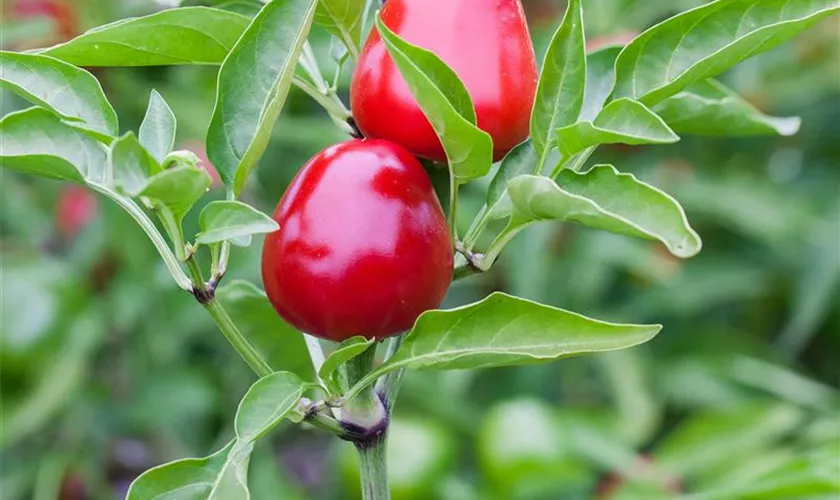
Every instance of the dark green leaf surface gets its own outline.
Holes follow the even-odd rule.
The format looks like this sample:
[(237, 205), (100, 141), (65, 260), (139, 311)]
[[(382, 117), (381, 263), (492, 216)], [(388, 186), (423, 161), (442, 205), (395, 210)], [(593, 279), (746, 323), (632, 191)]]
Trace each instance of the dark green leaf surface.
[(122, 192), (133, 197), (138, 195), (146, 185), (149, 178), (161, 172), (161, 167), (143, 147), (133, 133), (129, 133), (112, 142), (109, 154), (109, 166), (111, 177), (111, 183)]
[(574, 155), (589, 147), (604, 144), (613, 144), (617, 143), (633, 145), (650, 144), (668, 144), (676, 142), (680, 139), (661, 118), (641, 103), (627, 99), (621, 99), (611, 102), (599, 112), (594, 121), (590, 122), (582, 121), (555, 131), (560, 151), (567, 157)]
[(237, 447), (253, 443), (272, 430), (297, 404), (303, 394), (304, 383), (298, 376), (288, 372), (278, 372), (262, 378), (252, 385), (241, 401), (235, 419), (235, 427), (237, 438)]
[(358, 59), (360, 49), (363, 14), (365, 7), (365, 0), (319, 0), (314, 20), (343, 42), (353, 58)]
[(840, 0), (718, 0), (674, 17), (648, 30), (631, 42), (621, 53), (616, 63), (617, 75), (615, 95), (638, 100), (650, 106), (674, 95), (692, 83), (716, 76), (743, 60), (770, 49), (784, 42), (840, 9)]
[(84, 70), (53, 58), (40, 55), (15, 53), (2, 51), (0, 55), (0, 86), (8, 89), (34, 104), (53, 111), (74, 126), (91, 132), (96, 136), (105, 140), (118, 134), (119, 130), (117, 115), (105, 96), (99, 83), (91, 74)]
[(218, 78), (216, 103), (207, 136), (207, 154), (229, 190), (237, 194), (241, 191), (247, 177), (265, 150), (275, 123), (285, 102), (303, 45), (308, 35), (317, 2), (313, 0), (276, 0), (266, 4), (247, 29), (223, 63)]
[(279, 229), (278, 224), (269, 216), (243, 203), (236, 201), (217, 201), (209, 204), (202, 210), (199, 221), (201, 232), (197, 236), (197, 243), (204, 244), (218, 243), (227, 240), (245, 242), (244, 247), (251, 243), (249, 238), (253, 235), (273, 232)]
[(797, 133), (802, 121), (797, 117), (781, 118), (769, 116), (761, 112), (730, 89), (715, 80), (707, 80), (693, 84), (683, 91), (656, 105), (653, 109), (672, 129), (679, 133), (713, 136), (731, 136), (776, 135), (789, 136)]
[(586, 58), (586, 83), (583, 102), (579, 120), (584, 121), (592, 121), (603, 108), (612, 92), (615, 82), (615, 62), (623, 47), (612, 46), (601, 49), (588, 54)]
[(166, 10), (144, 17), (125, 19), (93, 29), (66, 43), (45, 49), (42, 53), (79, 66), (150, 66), (184, 64), (221, 64), (248, 25), (249, 19), (236, 13), (204, 7), (184, 7)]
[(426, 312), (419, 318), (396, 354), (364, 379), (359, 385), (368, 384), (385, 373), (401, 368), (441, 370), (470, 369), (529, 364), (556, 360), (568, 356), (628, 348), (648, 341), (660, 331), (661, 327), (656, 325), (633, 325), (608, 323), (588, 318), (578, 314), (497, 292), (477, 303), (451, 310)]
[(682, 208), (676, 200), (651, 185), (641, 182), (632, 175), (619, 173), (613, 166), (600, 165), (583, 174), (564, 169), (555, 183), (550, 178), (526, 175), (513, 179), (509, 184), (509, 191), (515, 210), (511, 226), (522, 226), (541, 220), (556, 220), (579, 223), (586, 226), (626, 235), (661, 241), (676, 256), (686, 258), (697, 254), (701, 247), (700, 238), (688, 223)]
[(272, 368), (278, 371), (291, 371), (302, 377), (311, 378), (312, 370), (304, 341), (301, 333), (284, 321), (273, 308), (265, 293), (250, 282), (235, 280), (218, 289), (216, 295), (242, 333)]
[(8, 168), (39, 176), (82, 183), (86, 178), (98, 182), (104, 181), (107, 161), (106, 149), (98, 142), (84, 133), (65, 124), (54, 114), (42, 108), (31, 108), (27, 110), (8, 114), (0, 120), (0, 156), (3, 168)]
[(139, 141), (159, 164), (163, 164), (166, 155), (171, 152), (175, 142), (176, 130), (176, 119), (170, 107), (157, 91), (152, 90), (148, 107), (144, 118), (139, 129)]
[(587, 72), (583, 20), (583, 8), (580, 0), (570, 0), (564, 20), (550, 43), (543, 66), (535, 99), (530, 128), (532, 141), (537, 152), (544, 156), (547, 150), (551, 148), (556, 140), (555, 129), (573, 124), (578, 119), (583, 103)]
[(406, 42), (394, 33), (377, 17), (376, 26), (385, 46), (408, 85), (409, 89), (440, 139), (447, 156), (454, 178), (460, 182), (466, 182), (486, 175), (492, 164), (493, 146), (491, 137), (476, 126), (476, 116), (474, 107), (468, 92), (453, 70), (431, 52)]

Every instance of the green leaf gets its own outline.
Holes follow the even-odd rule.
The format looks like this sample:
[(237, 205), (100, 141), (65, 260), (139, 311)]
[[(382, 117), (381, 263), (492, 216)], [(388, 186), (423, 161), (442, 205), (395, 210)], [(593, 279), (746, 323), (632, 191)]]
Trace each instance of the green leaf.
[(583, 121), (555, 130), (560, 151), (568, 157), (580, 152), (589, 147), (604, 144), (627, 144), (631, 145), (654, 144), (668, 144), (676, 142), (680, 139), (662, 119), (641, 103), (624, 98), (611, 102), (601, 110), (592, 122)]
[(646, 31), (626, 46), (616, 61), (617, 79), (615, 93), (616, 97), (628, 97), (651, 106), (677, 93), (691, 84), (718, 75), (743, 60), (777, 46), (840, 9), (839, 0), (718, 0), (674, 17)]
[(175, 141), (177, 123), (174, 113), (160, 94), (156, 90), (152, 90), (146, 113), (139, 129), (139, 143), (148, 150), (152, 156), (159, 164), (163, 164), (165, 157), (172, 151)]
[(662, 328), (657, 325), (634, 325), (609, 323), (588, 318), (581, 315), (497, 292), (477, 303), (447, 311), (433, 310), (421, 315), (395, 355), (366, 376), (351, 392), (357, 391), (389, 372), (402, 368), (438, 370), (471, 369), (530, 364), (551, 361), (574, 355), (623, 349), (644, 343), (654, 337)]
[(102, 66), (148, 66), (194, 64), (220, 65), (248, 25), (249, 19), (239, 14), (205, 7), (185, 7), (166, 10), (144, 17), (125, 19), (93, 29), (66, 43), (45, 49), (42, 53), (79, 66), (91, 67)]
[(148, 182), (149, 178), (161, 172), (161, 167), (143, 147), (133, 133), (129, 132), (112, 143), (109, 153), (109, 167), (112, 178), (111, 183), (120, 191), (132, 197), (138, 196)]
[(260, 355), (275, 371), (290, 371), (307, 378), (312, 377), (312, 368), (303, 337), (300, 332), (283, 320), (273, 308), (265, 293), (250, 282), (235, 280), (216, 290), (216, 296), (246, 339), (253, 345)]
[(679, 203), (667, 194), (648, 184), (641, 182), (634, 175), (619, 173), (612, 165), (600, 165), (582, 174), (565, 169), (555, 182), (545, 177), (525, 175), (514, 179), (509, 183), (509, 191), (515, 210), (511, 223), (511, 227), (523, 227), (539, 220), (557, 220), (582, 224), (591, 227), (625, 235), (660, 241), (676, 256), (686, 258), (695, 255), (701, 248), (700, 238), (690, 226)]
[(42, 108), (32, 108), (22, 111), (11, 113), (0, 119), (0, 166), (38, 176), (82, 183), (87, 179), (99, 182), (104, 181), (107, 162), (106, 149), (98, 142), (87, 135), (63, 123), (56, 115)]
[(653, 109), (675, 132), (711, 136), (731, 136), (776, 135), (789, 136), (797, 133), (802, 121), (797, 117), (782, 118), (772, 117), (762, 113), (732, 90), (715, 80), (705, 80), (691, 85), (685, 90), (656, 105)]
[(271, 233), (279, 229), (278, 225), (272, 218), (248, 205), (237, 201), (217, 201), (209, 204), (202, 210), (199, 220), (201, 232), (197, 236), (196, 243), (205, 244), (211, 244), (228, 240), (233, 241), (244, 237), (249, 245), (251, 235), (258, 234)]
[(32, 103), (50, 110), (57, 114), (70, 124), (78, 128), (91, 132), (94, 136), (107, 142), (119, 132), (118, 119), (116, 113), (108, 101), (98, 81), (87, 71), (53, 58), (34, 54), (25, 54), (0, 51), (0, 85)]
[[(837, 459), (837, 448), (830, 445), (808, 453), (804, 456), (795, 458), (786, 464), (751, 482), (715, 498), (732, 498), (733, 493), (737, 498), (743, 498), (749, 500), (766, 500), (770, 499), (787, 500), (794, 498), (833, 499), (840, 493), (840, 463)], [(707, 496), (701, 495), (700, 500), (706, 500)], [(827, 495), (823, 497), (816, 496), (822, 494)]]
[(263, 153), (269, 141), (275, 122), (281, 111), (289, 90), (300, 53), (308, 35), (317, 2), (313, 0), (275, 0), (266, 4), (248, 27), (222, 65), (219, 74), (215, 107), (207, 136), (207, 148), (209, 157), (229, 191), (238, 194), (244, 185), (245, 180)]
[(339, 367), (354, 358), (366, 351), (376, 341), (373, 339), (367, 339), (361, 336), (355, 336), (344, 341), (327, 357), (319, 371), (318, 375), (322, 380), (329, 381)]
[(240, 14), (252, 18), (257, 14), (262, 6), (262, 3), (258, 0), (232, 0), (214, 5), (214, 8)]
[(343, 42), (354, 60), (358, 58), (360, 51), (362, 21), (365, 5), (365, 0), (319, 0), (314, 20)]
[(406, 42), (388, 28), (377, 15), (376, 25), (383, 42), (417, 102), (438, 136), (446, 153), (452, 174), (457, 181), (463, 183), (486, 175), (491, 168), (493, 152), (492, 138), (485, 132), (477, 127), (475, 110), (468, 92), (453, 70), (431, 52)]
[(512, 206), (507, 191), (507, 185), (510, 180), (521, 175), (535, 173), (539, 159), (530, 139), (510, 151), (502, 161), (496, 174), (489, 185), (487, 193), (487, 202), (488, 212), (492, 218), (496, 219), (509, 216), (512, 211)]
[(273, 429), (297, 404), (303, 394), (305, 384), (297, 375), (287, 372), (278, 372), (262, 378), (253, 384), (241, 401), (235, 419), (235, 427), (237, 438), (237, 446), (252, 444)]
[(159, 202), (169, 209), (179, 223), (194, 205), (207, 191), (212, 184), (212, 178), (205, 170), (188, 166), (178, 166), (159, 173), (150, 178), (137, 195), (146, 197)]
[(207, 458), (180, 460), (149, 469), (132, 483), (125, 500), (246, 500), (250, 498), (247, 485), (247, 472), (252, 445), (240, 447), (231, 442), (223, 449)]
[(623, 47), (612, 46), (595, 51), (587, 55), (586, 61), (586, 83), (583, 102), (579, 120), (584, 121), (592, 121), (603, 108), (613, 90), (615, 82), (615, 62)]
[(718, 464), (729, 460), (732, 454), (761, 449), (766, 445), (774, 443), (783, 436), (795, 430), (802, 420), (803, 413), (794, 406), (778, 404), (760, 404), (701, 414), (693, 417), (675, 430), (658, 446), (655, 454), (655, 461), (663, 470), (681, 477), (693, 477), (713, 468)]
[(555, 129), (573, 124), (578, 119), (583, 103), (587, 72), (583, 18), (583, 11), (581, 0), (570, 0), (563, 22), (554, 35), (547, 51), (539, 81), (530, 126), (531, 136), (536, 151), (543, 156), (552, 148), (556, 140)]

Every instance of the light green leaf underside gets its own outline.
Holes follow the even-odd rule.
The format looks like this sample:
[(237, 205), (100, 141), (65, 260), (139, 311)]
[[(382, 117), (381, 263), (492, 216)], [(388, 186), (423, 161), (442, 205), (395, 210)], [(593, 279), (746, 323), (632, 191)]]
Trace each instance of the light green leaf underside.
[(583, 174), (567, 170), (562, 171), (555, 182), (545, 177), (521, 176), (511, 181), (509, 185), (510, 194), (515, 210), (511, 223), (515, 226), (523, 226), (540, 220), (556, 220), (577, 223), (591, 227), (625, 235), (660, 241), (676, 256), (686, 258), (698, 253), (702, 245), (699, 237), (689, 224), (682, 208), (676, 200), (651, 185), (641, 182), (632, 175), (619, 173), (613, 166), (600, 165)]
[(611, 102), (599, 112), (594, 121), (590, 122), (582, 121), (563, 128), (557, 129), (556, 133), (559, 149), (567, 158), (589, 147), (604, 144), (613, 144), (617, 143), (633, 145), (650, 144), (667, 144), (677, 142), (679, 138), (662, 119), (641, 103), (624, 98)]
[(362, 22), (365, 6), (365, 0), (320, 0), (315, 15), (314, 21), (322, 26), (332, 34), (339, 38), (351, 54), (354, 59), (358, 58), (361, 40)]
[(761, 112), (730, 89), (715, 80), (706, 80), (694, 84), (677, 94), (656, 105), (653, 109), (672, 129), (679, 133), (683, 133), (710, 136), (734, 136), (775, 135), (789, 136), (797, 133), (802, 121), (797, 117), (782, 118), (769, 116)]

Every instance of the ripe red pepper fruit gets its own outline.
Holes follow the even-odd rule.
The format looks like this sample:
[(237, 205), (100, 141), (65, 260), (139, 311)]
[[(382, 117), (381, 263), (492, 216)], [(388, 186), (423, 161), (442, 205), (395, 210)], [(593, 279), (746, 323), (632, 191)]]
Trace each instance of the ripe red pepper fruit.
[[(383, 22), (392, 30), (406, 40), (433, 52), (452, 68), (465, 85), (471, 96), (476, 109), (478, 126), (492, 136), (494, 144), (494, 157), (497, 161), (528, 136), (530, 116), (538, 79), (535, 57), (520, 0), (388, 0), (381, 12)], [(445, 152), (432, 127), (420, 109), (383, 44), (375, 28), (366, 42), (354, 73), (351, 89), (351, 108), (360, 130), (368, 137), (388, 139), (405, 147), (415, 155), (439, 161), (446, 161)]]
[(403, 148), (389, 141), (368, 139), (347, 141), (328, 148), (311, 159), (298, 174), (279, 203), (274, 216), (281, 229), (267, 236), (263, 249), (262, 272), (267, 295), (279, 314), (290, 323), (303, 331), (321, 338), (339, 341), (358, 335), (381, 338), (397, 334), (410, 328), (421, 313), (440, 305), (452, 280), (453, 248), (444, 214), (429, 178), (419, 161)]

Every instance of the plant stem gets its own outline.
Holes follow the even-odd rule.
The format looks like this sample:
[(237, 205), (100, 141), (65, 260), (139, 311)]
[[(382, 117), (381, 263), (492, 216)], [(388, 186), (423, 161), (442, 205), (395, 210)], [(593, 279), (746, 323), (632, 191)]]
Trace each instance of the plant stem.
[(390, 491), (388, 482), (386, 448), (386, 437), (383, 433), (382, 438), (374, 442), (356, 446), (359, 454), (360, 464), (362, 495), (363, 500), (390, 500)]
[(310, 83), (303, 79), (298, 77), (293, 77), (293, 83), (325, 109), (334, 123), (343, 131), (351, 135), (356, 135), (356, 131), (349, 122), (351, 118), (351, 114), (334, 90), (328, 88), (323, 92), (318, 89)]
[(173, 253), (168, 244), (158, 230), (154, 223), (138, 205), (131, 200), (117, 193), (109, 188), (93, 183), (89, 183), (91, 188), (104, 195), (116, 203), (128, 213), (140, 226), (150, 239), (162, 258), (167, 268), (178, 286), (184, 290), (188, 291), (192, 291), (192, 284), (189, 278), (184, 272), (177, 258)]
[(260, 378), (275, 372), (238, 329), (226, 311), (216, 298), (212, 292), (208, 292), (201, 270), (193, 256), (187, 260), (187, 266), (192, 278), (192, 285), (196, 298), (209, 313), (214, 320), (224, 336), (240, 356)]

